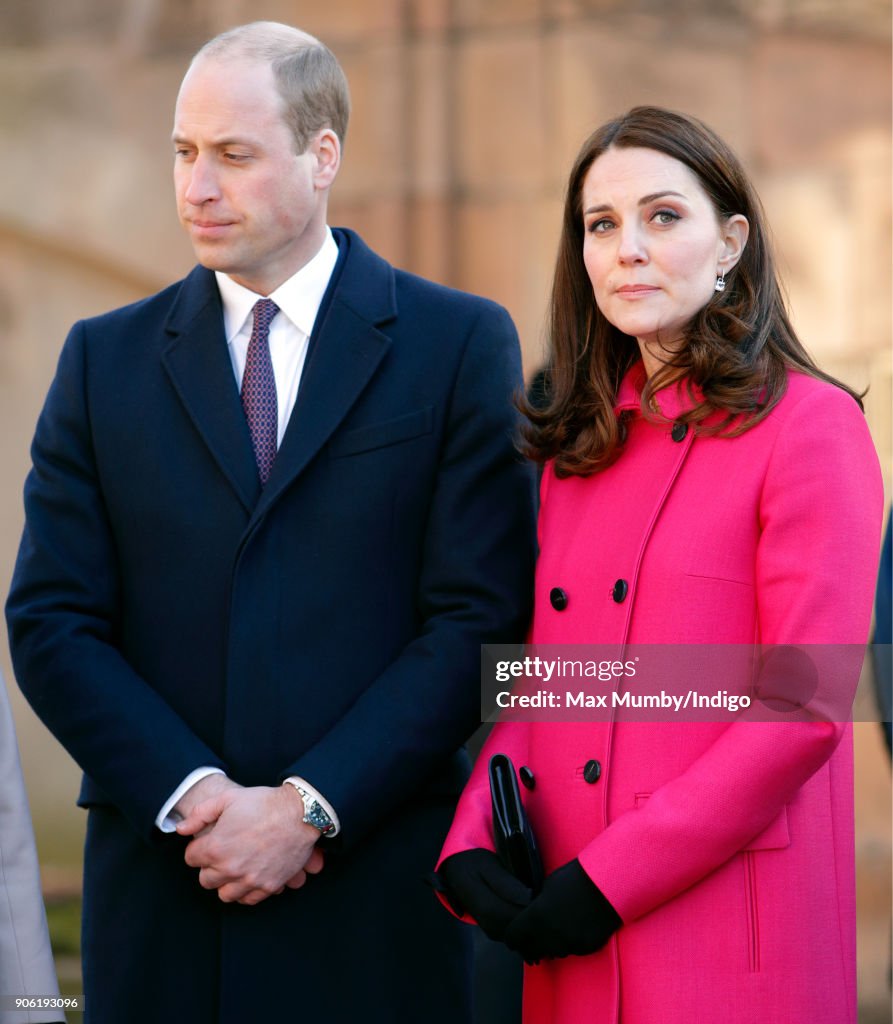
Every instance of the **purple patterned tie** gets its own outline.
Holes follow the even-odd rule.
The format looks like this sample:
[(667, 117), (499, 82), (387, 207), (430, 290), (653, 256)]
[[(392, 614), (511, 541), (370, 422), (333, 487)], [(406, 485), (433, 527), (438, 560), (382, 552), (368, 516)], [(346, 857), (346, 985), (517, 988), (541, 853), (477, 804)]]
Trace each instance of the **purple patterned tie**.
[(260, 299), (253, 308), (254, 322), (248, 347), (241, 389), (242, 404), (248, 423), (260, 479), (262, 485), (266, 483), (277, 453), (278, 415), (277, 393), (268, 341), (270, 324), (279, 311), (278, 307), (271, 299)]

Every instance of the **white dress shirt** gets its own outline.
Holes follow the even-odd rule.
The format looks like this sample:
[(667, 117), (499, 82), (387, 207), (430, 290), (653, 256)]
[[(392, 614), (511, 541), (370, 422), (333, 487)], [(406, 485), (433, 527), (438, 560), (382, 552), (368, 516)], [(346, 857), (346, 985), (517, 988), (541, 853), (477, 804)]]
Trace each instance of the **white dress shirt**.
[[(325, 240), (319, 252), (295, 274), (268, 296), (281, 310), (272, 321), (269, 330), (269, 346), (276, 386), (278, 406), (278, 425), (277, 448), (281, 443), (296, 400), (308, 347), (315, 320), (338, 257), (338, 249), (330, 230), (326, 228)], [(238, 284), (224, 273), (215, 273), (223, 305), (225, 333), (237, 385), (240, 390), (253, 323), (252, 308), (263, 297)]]
[[(338, 258), (338, 248), (330, 229), (326, 227), (325, 239), (318, 253), (296, 273), (268, 296), (280, 309), (269, 326), (269, 346), (276, 386), (278, 410), (277, 448), (281, 443), (297, 398), (310, 338), (322, 300)], [(225, 335), (237, 385), (240, 390), (253, 323), (252, 311), (257, 301), (263, 297), (237, 283), (224, 273), (215, 272), (223, 306)], [(156, 825), (164, 832), (173, 832), (179, 818), (171, 810), (184, 794), (201, 779), (212, 774), (226, 774), (219, 769), (205, 766), (196, 769), (188, 775), (164, 804), (156, 818)], [(340, 824), (334, 809), (316, 789), (304, 779), (293, 775), (290, 779), (318, 800), (335, 825), (331, 837), (340, 832)]]

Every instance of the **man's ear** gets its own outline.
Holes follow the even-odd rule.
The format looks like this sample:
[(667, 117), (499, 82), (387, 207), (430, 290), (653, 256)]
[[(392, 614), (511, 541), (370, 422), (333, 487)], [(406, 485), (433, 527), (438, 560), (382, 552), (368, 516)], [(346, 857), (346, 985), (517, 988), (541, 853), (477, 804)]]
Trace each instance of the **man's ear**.
[(328, 189), (334, 181), (340, 166), (341, 152), (340, 142), (335, 132), (329, 128), (321, 129), (310, 143), (308, 149), (313, 155), (315, 159), (314, 174), (314, 184), (318, 190)]
[(735, 214), (724, 220), (718, 264), (718, 272), (727, 273), (739, 262), (749, 236), (749, 222), (742, 214)]

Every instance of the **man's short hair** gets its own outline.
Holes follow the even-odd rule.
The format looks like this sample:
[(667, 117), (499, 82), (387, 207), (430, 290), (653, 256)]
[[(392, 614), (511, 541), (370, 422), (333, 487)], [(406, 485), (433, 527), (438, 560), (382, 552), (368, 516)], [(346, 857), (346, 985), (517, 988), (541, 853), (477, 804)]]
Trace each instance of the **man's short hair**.
[(349, 120), (350, 100), (346, 77), (334, 54), (316, 38), (293, 27), (273, 21), (258, 21), (231, 29), (213, 38), (200, 49), (193, 59), (193, 64), (201, 58), (269, 61), (283, 105), (283, 118), (294, 134), (298, 153), (304, 152), (312, 137), (323, 128), (332, 128), (343, 146)]

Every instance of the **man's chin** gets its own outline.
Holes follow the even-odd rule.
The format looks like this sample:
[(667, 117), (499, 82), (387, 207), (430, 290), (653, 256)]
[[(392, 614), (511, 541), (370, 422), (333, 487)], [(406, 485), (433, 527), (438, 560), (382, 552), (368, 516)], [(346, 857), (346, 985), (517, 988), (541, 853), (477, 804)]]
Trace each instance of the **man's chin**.
[(237, 271), (237, 263), (218, 247), (201, 244), (192, 244), (196, 260), (200, 265), (211, 271), (226, 273), (232, 273)]

